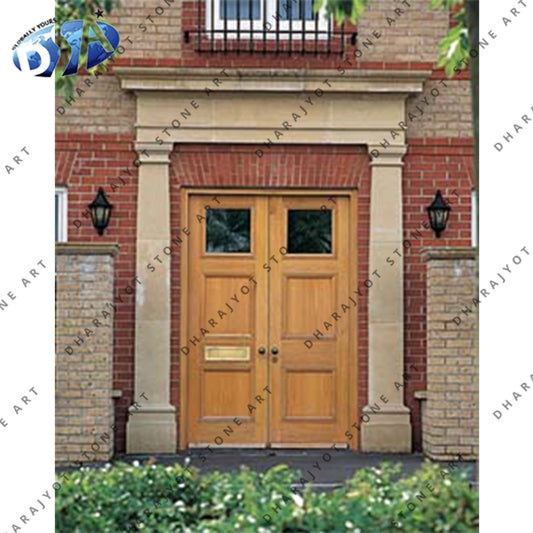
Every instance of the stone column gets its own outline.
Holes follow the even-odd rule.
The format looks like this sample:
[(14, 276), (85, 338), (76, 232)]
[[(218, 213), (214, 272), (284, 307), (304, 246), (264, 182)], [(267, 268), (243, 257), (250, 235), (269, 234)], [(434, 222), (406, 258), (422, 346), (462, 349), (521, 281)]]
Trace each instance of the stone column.
[[(170, 243), (170, 200), (169, 167), (172, 144), (137, 143), (136, 149), (140, 158), (137, 217), (136, 267), (137, 276), (141, 283), (137, 285), (136, 297), (135, 354), (135, 398), (141, 405), (140, 409), (130, 408), (130, 415), (127, 426), (127, 453), (175, 453), (177, 445), (176, 436), (176, 409), (170, 402), (170, 261), (158, 264), (155, 272), (147, 271), (147, 264)], [(139, 399), (142, 393), (148, 400)]]
[[(371, 202), (369, 260), (370, 278), (375, 282), (369, 291), (369, 404), (363, 408), (361, 447), (363, 452), (411, 452), (411, 435), (410, 412), (403, 401), (404, 387), (395, 387), (395, 382), (403, 383), (402, 375), (404, 371), (404, 308), (403, 263), (402, 182), (403, 156), (406, 150), (405, 145), (393, 145), (384, 150), (380, 145), (368, 147), (370, 151), (377, 149), (380, 154), (371, 161)], [(385, 259), (389, 256), (396, 262), (392, 267)], [(371, 275), (376, 269), (378, 274)]]

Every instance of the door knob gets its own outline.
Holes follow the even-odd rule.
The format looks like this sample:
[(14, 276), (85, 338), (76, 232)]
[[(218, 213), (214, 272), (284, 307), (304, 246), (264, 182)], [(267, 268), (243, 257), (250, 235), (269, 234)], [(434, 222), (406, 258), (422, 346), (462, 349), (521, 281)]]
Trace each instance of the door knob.
[(261, 355), (263, 355), (267, 353), (267, 350), (265, 346), (260, 346), (258, 349), (258, 353)]
[(277, 346), (273, 346), (271, 350), (271, 352), (273, 355), (277, 355), (279, 352), (279, 348)]

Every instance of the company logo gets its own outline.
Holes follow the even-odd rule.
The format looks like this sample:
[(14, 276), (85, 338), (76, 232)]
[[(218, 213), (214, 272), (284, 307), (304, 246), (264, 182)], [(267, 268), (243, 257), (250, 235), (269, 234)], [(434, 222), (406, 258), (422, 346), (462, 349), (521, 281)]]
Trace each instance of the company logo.
[[(100, 64), (106, 60), (116, 51), (120, 41), (119, 33), (114, 27), (106, 23), (97, 21), (93, 23), (80, 20), (66, 21), (62, 26), (60, 32), (71, 48), (71, 55), (62, 76), (77, 74), (79, 66), (84, 24), (90, 24), (88, 39), (87, 58), (86, 68), (90, 69)], [(54, 33), (55, 23), (36, 31), (34, 27), (29, 35), (24, 37), (14, 52), (13, 57), (14, 64), (21, 72), (43, 77), (50, 77), (55, 69), (59, 60), (61, 51), (54, 39)]]

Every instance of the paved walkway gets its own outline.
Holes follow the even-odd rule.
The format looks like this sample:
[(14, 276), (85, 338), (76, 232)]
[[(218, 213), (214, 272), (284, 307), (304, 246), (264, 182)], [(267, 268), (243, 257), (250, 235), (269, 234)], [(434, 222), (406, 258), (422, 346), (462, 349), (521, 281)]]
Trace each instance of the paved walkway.
[[(157, 463), (166, 465), (178, 463), (183, 464), (186, 458), (190, 456), (190, 465), (195, 467), (202, 472), (218, 470), (224, 472), (237, 470), (244, 465), (258, 472), (263, 472), (279, 464), (288, 464), (292, 469), (300, 470), (306, 479), (312, 479), (308, 470), (317, 478), (313, 481), (313, 485), (320, 489), (325, 490), (340, 486), (359, 469), (380, 465), (384, 461), (402, 464), (404, 476), (420, 468), (424, 460), (423, 454), (368, 454), (356, 453), (346, 450), (283, 450), (213, 449), (212, 454), (207, 450), (196, 449), (188, 452), (172, 455), (156, 455)], [(142, 462), (149, 460), (151, 456), (143, 455), (119, 455), (114, 460), (129, 462), (137, 461)], [(468, 470), (470, 479), (475, 480), (475, 463), (464, 463), (459, 466)], [(321, 469), (312, 467), (318, 463)], [(206, 457), (203, 461), (200, 456)], [(326, 454), (330, 454), (331, 460)]]
[[(155, 459), (161, 465), (184, 464), (186, 458), (190, 459), (190, 465), (204, 473), (217, 470), (223, 472), (238, 471), (242, 465), (259, 472), (263, 472), (276, 465), (286, 464), (291, 468), (297, 470), (319, 490), (329, 490), (339, 487), (359, 469), (378, 466), (384, 461), (401, 464), (403, 475), (408, 475), (421, 467), (424, 460), (424, 454), (375, 454), (357, 453), (347, 450), (291, 450), (217, 449), (213, 448), (212, 453), (205, 449), (195, 449), (178, 454), (160, 455), (128, 455), (120, 454), (114, 457), (113, 462), (143, 462)], [(457, 463), (458, 467), (466, 469), (473, 484), (477, 486), (475, 462), (471, 462)], [(77, 470), (77, 467), (57, 467), (56, 472)], [(96, 468), (103, 466), (105, 462), (86, 464), (87, 467)], [(442, 463), (445, 468), (447, 463)]]

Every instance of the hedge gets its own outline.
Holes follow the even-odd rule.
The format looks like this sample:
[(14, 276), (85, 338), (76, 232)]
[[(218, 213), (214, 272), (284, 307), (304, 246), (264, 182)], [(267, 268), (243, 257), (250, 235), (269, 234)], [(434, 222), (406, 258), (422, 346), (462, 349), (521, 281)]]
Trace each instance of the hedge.
[(202, 475), (195, 470), (186, 471), (179, 465), (165, 467), (153, 463), (132, 465), (121, 463), (99, 469), (83, 468), (61, 479), (62, 485), (56, 496), (56, 531), (60, 533), (117, 533), (122, 531), (204, 533), (256, 532), (261, 533), (289, 532), (416, 533), (447, 532), (460, 533), (477, 531), (478, 494), (470, 489), (466, 473), (458, 469), (452, 470), (427, 461), (420, 470), (406, 477), (400, 477), (401, 466), (384, 463), (378, 468), (361, 469), (343, 487), (330, 492), (317, 492), (300, 484), (298, 473), (283, 465), (276, 466), (263, 474), (243, 468), (240, 472), (226, 473), (214, 472)]

